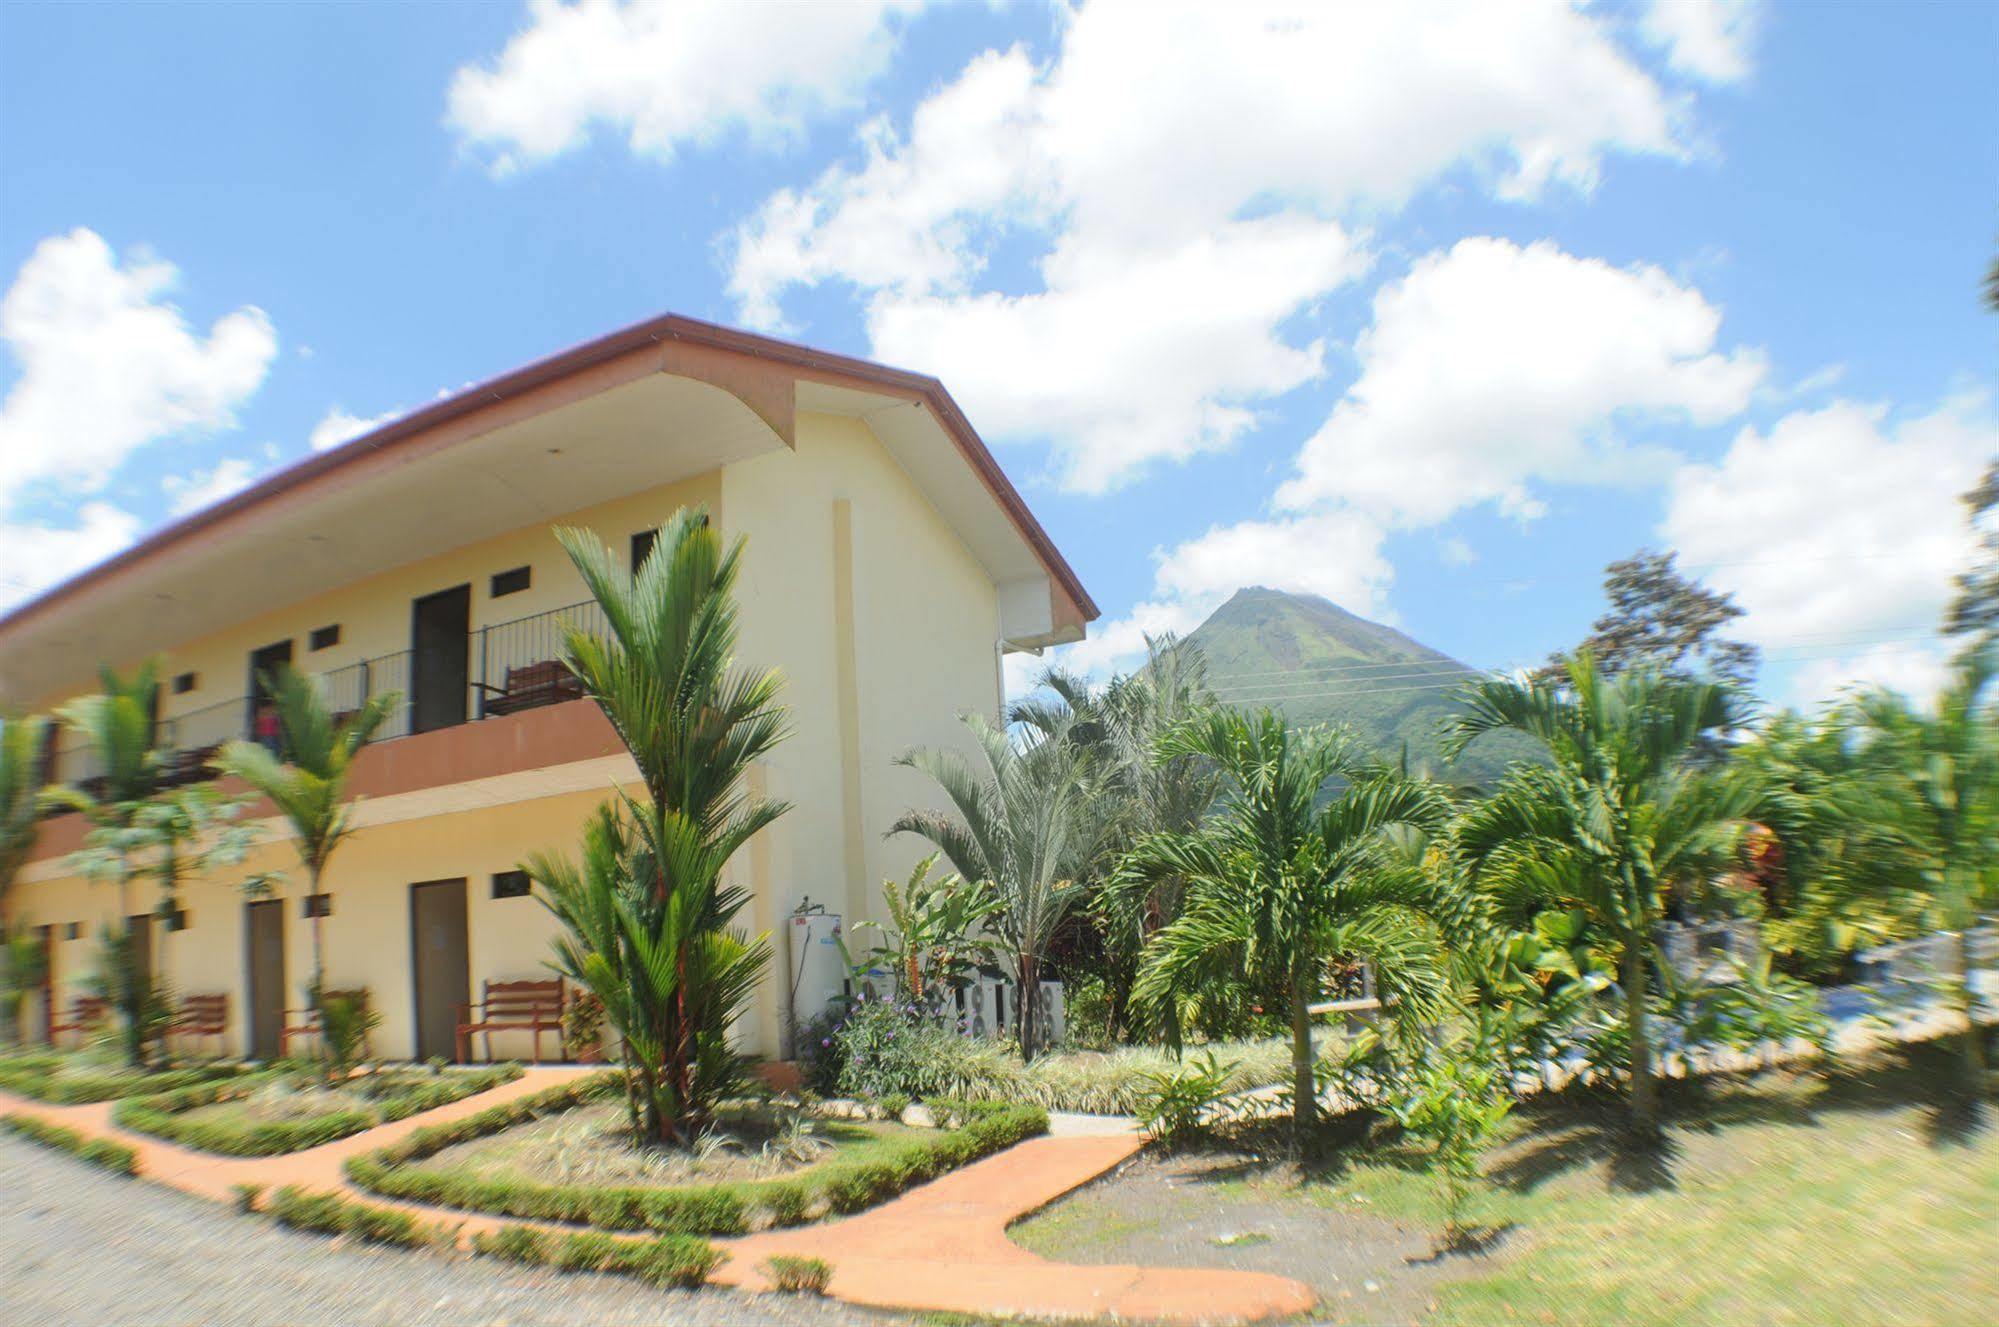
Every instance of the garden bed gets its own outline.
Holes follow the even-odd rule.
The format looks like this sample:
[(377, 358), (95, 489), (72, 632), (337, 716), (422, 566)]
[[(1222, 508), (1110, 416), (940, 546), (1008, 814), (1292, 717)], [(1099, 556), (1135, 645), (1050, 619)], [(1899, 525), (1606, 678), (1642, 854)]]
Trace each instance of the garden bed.
[(780, 1122), (735, 1115), (732, 1147), (700, 1140), (680, 1154), (643, 1151), (615, 1139), (624, 1108), (616, 1074), (605, 1074), (545, 1091), (457, 1120), (419, 1130), (397, 1144), (348, 1161), (346, 1171), (356, 1185), (385, 1196), (532, 1220), (568, 1222), (612, 1230), (711, 1235), (798, 1224), (830, 1214), (858, 1211), (929, 1179), (1047, 1130), (1046, 1112), (1032, 1106), (931, 1102), (932, 1114), (948, 1127), (929, 1129), (813, 1119), (812, 1129), (829, 1147), (821, 1153), (788, 1144)]
[(160, 1093), (231, 1078), (247, 1072), (247, 1066), (233, 1062), (208, 1062), (161, 1069), (136, 1069), (88, 1052), (29, 1051), (0, 1056), (0, 1089), (59, 1105), (81, 1104), (143, 1094)]
[(204, 1151), (236, 1156), (264, 1156), (300, 1151), (453, 1102), (518, 1078), (523, 1071), (516, 1063), (479, 1069), (434, 1071), (426, 1068), (379, 1069), (329, 1086), (313, 1068), (276, 1070), (230, 1081), (204, 1083), (119, 1102), (114, 1117), (119, 1125)]

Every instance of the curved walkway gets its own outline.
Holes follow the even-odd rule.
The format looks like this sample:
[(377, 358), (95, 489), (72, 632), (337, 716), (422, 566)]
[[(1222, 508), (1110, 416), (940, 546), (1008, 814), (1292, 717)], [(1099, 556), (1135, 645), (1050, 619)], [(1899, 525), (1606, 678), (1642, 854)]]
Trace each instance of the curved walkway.
[[(877, 1307), (1057, 1318), (1108, 1316), (1173, 1323), (1252, 1321), (1303, 1313), (1315, 1302), (1311, 1289), (1289, 1278), (1235, 1271), (1051, 1263), (1009, 1241), (1007, 1225), (1116, 1167), (1140, 1150), (1143, 1141), (1128, 1132), (1036, 1138), (939, 1178), (867, 1212), (823, 1223), (714, 1241), (731, 1255), (712, 1279), (751, 1291), (765, 1288), (760, 1266), (772, 1253), (821, 1258), (834, 1268), (829, 1294), (849, 1302)], [(204, 1198), (230, 1202), (239, 1183), (342, 1191), (379, 1206), (401, 1208), (429, 1220), (462, 1223), (461, 1237), (507, 1224), (493, 1217), (388, 1200), (352, 1188), (341, 1169), (348, 1158), (390, 1144), (418, 1128), (470, 1114), (589, 1073), (595, 1069), (539, 1068), (512, 1082), (415, 1116), (287, 1156), (242, 1159), (213, 1156), (120, 1128), (111, 1120), (114, 1102), (58, 1107), (0, 1091), (0, 1112), (30, 1115), (93, 1137), (110, 1137), (135, 1149), (141, 1176)]]

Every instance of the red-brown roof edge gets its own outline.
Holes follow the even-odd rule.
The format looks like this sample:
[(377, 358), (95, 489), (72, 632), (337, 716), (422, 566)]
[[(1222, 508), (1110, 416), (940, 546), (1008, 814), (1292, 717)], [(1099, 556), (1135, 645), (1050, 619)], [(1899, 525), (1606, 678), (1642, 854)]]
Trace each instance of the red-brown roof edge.
[(457, 392), (341, 444), (279, 470), (231, 497), (165, 526), (125, 550), (61, 582), (1, 616), (0, 635), (229, 516), (306, 485), (360, 457), (501, 400), (541, 386), (653, 342), (678, 339), (756, 356), (801, 368), (916, 393), (930, 407), (1030, 546), (1089, 622), (1101, 616), (1096, 605), (950, 394), (936, 378), (678, 315), (666, 314), (620, 329)]

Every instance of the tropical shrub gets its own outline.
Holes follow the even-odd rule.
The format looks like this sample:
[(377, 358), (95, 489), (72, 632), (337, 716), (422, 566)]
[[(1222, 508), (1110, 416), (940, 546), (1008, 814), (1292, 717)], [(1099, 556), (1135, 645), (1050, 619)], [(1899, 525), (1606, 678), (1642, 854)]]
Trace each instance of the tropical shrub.
[(601, 1050), (603, 1040), (604, 1006), (600, 996), (586, 989), (573, 994), (564, 1009), (561, 1018), (563, 1038), (569, 1051), (581, 1059)]
[(1481, 1159), (1513, 1104), (1499, 1069), (1461, 1045), (1436, 1049), (1419, 1057), (1397, 1083), (1387, 1102), (1388, 1111), (1407, 1133), (1430, 1144), (1429, 1164), (1439, 1183), (1443, 1199), (1446, 1243), (1453, 1246), (1465, 1236), (1464, 1216), (1467, 1199), (1480, 1177)]
[(873, 1100), (895, 1095), (917, 1098), (948, 1093), (957, 1086), (952, 1071), (960, 1059), (959, 1034), (929, 1022), (916, 1004), (858, 996), (832, 1033), (834, 1057), (839, 1066), (833, 1089), (842, 1096)]
[(821, 1259), (788, 1255), (774, 1255), (765, 1261), (764, 1270), (773, 1287), (780, 1292), (823, 1295), (829, 1286), (833, 1272), (832, 1265)]
[(1147, 1072), (1138, 1103), (1137, 1120), (1147, 1136), (1169, 1147), (1183, 1143), (1200, 1132), (1210, 1122), (1215, 1111), (1229, 1091), (1236, 1065), (1222, 1063), (1211, 1050), (1205, 1052), (1168, 1071)]

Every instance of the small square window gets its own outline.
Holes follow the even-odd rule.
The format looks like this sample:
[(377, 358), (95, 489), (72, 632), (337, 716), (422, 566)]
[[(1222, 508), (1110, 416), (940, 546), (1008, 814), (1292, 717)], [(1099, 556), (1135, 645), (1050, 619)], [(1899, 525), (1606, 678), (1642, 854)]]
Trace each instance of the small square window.
[(170, 913), (167, 918), (167, 929), (171, 932), (185, 931), (189, 926), (189, 916), (186, 910), (178, 908)]
[(190, 671), (177, 674), (173, 679), (172, 688), (175, 695), (186, 694), (195, 690), (199, 681), (197, 673)]
[(531, 567), (523, 566), (492, 575), (490, 593), (495, 598), (520, 592), (529, 589), (531, 584)]
[(630, 565), (632, 573), (636, 575), (639, 569), (650, 554), (657, 538), (658, 529), (648, 529), (634, 534), (631, 538), (630, 549)]
[(302, 915), (305, 919), (330, 917), (332, 913), (331, 895), (327, 893), (307, 895), (303, 900)]
[(79, 922), (67, 923), (64, 929), (64, 939), (72, 941), (80, 939), (83, 933), (83, 924)]
[(314, 629), (309, 635), (309, 648), (314, 651), (322, 650), (339, 644), (341, 639), (341, 628), (339, 624), (333, 624)]
[(531, 879), (525, 871), (511, 870), (497, 873), (492, 876), (492, 898), (497, 899), (531, 897)]

